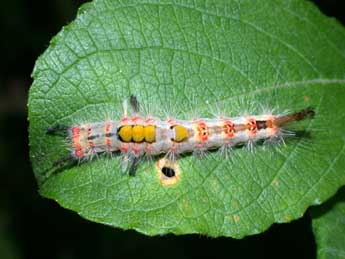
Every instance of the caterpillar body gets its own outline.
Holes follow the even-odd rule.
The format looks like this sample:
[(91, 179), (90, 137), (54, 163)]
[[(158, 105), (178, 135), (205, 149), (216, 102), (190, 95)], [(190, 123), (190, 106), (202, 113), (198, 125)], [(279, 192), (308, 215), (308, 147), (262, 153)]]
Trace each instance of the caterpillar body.
[[(133, 165), (137, 163), (138, 158), (145, 156), (156, 156), (162, 154), (166, 154), (170, 157), (175, 157), (182, 154), (201, 151), (218, 149), (223, 147), (230, 148), (240, 145), (250, 145), (261, 140), (268, 140), (283, 136), (285, 134), (283, 127), (291, 122), (298, 121), (308, 118), (312, 118), (315, 114), (314, 110), (309, 107), (293, 113), (282, 115), (274, 115), (270, 114), (258, 115), (252, 115), (237, 117), (226, 117), (211, 119), (207, 118), (203, 119), (183, 120), (172, 119), (164, 120), (148, 117), (143, 117), (138, 114), (139, 110), (139, 103), (133, 95), (130, 102), (136, 114), (130, 117), (126, 115), (118, 121), (110, 120), (102, 122), (87, 123), (78, 125), (68, 126), (57, 125), (48, 129), (47, 133), (52, 134), (57, 134), (63, 132), (68, 136), (71, 151), (69, 160), (82, 160), (90, 158), (95, 154), (104, 153), (120, 153), (132, 159)], [(130, 174), (134, 174), (133, 169), (135, 166), (131, 166)], [(292, 131), (287, 134), (293, 134)]]

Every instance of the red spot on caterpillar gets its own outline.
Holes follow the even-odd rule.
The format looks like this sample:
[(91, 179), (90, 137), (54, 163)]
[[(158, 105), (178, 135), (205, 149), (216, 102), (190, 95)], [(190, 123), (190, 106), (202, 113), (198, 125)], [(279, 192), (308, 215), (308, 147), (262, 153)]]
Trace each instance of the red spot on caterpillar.
[(83, 157), (84, 156), (84, 152), (83, 152), (81, 144), (79, 143), (79, 139), (78, 142), (74, 142), (74, 152), (76, 157), (79, 158)]
[(154, 119), (153, 119), (149, 117), (145, 119), (145, 122), (146, 124), (150, 124), (154, 123)]
[(107, 147), (108, 145), (108, 148), (111, 148), (112, 144), (112, 142), (110, 138), (105, 138), (105, 143)]
[(225, 120), (224, 123), (223, 127), (225, 135), (226, 135), (226, 137), (230, 138), (234, 137), (235, 130), (235, 126), (234, 123), (233, 123), (229, 120)]
[(83, 152), (81, 143), (80, 142), (80, 127), (74, 127), (71, 129), (72, 133), (72, 140), (74, 149), (74, 153), (77, 158), (80, 158), (84, 156), (84, 152)]
[(173, 154), (174, 153), (177, 151), (177, 148), (175, 144), (171, 146), (170, 150)]
[(224, 145), (229, 145), (230, 143), (230, 141), (224, 141)]
[(108, 120), (105, 125), (105, 131), (106, 135), (108, 132), (109, 134), (111, 129), (111, 125)]
[(127, 117), (124, 117), (120, 119), (120, 124), (124, 125), (122, 124), (128, 124), (129, 120)]
[(80, 149), (76, 149), (75, 152), (75, 156), (78, 158), (80, 158), (84, 156), (84, 152), (81, 150), (81, 146)]
[(73, 140), (75, 138), (79, 138), (80, 132), (80, 127), (73, 127), (72, 130), (72, 134)]
[(120, 147), (120, 151), (123, 152), (128, 152), (129, 148), (128, 145), (124, 144), (123, 143)]
[(132, 151), (136, 154), (138, 154), (140, 151), (140, 147), (139, 146), (134, 144), (132, 147)]
[(107, 136), (110, 132), (111, 133), (112, 124), (108, 121), (106, 121), (105, 126), (105, 130), (104, 128), (105, 134), (106, 137), (104, 138), (105, 142), (105, 144), (109, 150), (110, 148), (111, 150), (112, 142), (111, 138)]
[(174, 119), (170, 118), (167, 120), (167, 123), (171, 125), (175, 125), (176, 123), (176, 121)]
[(134, 116), (133, 116), (131, 120), (132, 120), (132, 122), (136, 123), (141, 120), (142, 120), (142, 117), (141, 117), (137, 115), (136, 115)]
[(247, 125), (247, 129), (253, 134), (256, 134), (257, 133), (257, 129), (256, 120), (252, 118), (248, 118), (250, 119), (247, 119), (248, 123)]
[(205, 122), (201, 121), (200, 121), (197, 123), (197, 127), (198, 139), (202, 141), (207, 141), (209, 136), (208, 128)]
[(145, 148), (145, 152), (150, 153), (152, 149), (151, 145), (149, 143)]
[(204, 144), (198, 143), (195, 147), (198, 149), (203, 150), (205, 146)]

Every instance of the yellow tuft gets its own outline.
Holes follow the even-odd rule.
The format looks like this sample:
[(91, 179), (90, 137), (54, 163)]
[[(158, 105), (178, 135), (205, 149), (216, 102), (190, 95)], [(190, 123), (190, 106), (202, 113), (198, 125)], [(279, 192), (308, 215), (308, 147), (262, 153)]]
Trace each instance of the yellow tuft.
[(155, 127), (151, 125), (149, 125), (144, 127), (144, 133), (145, 141), (151, 143), (155, 141)]
[(142, 142), (144, 139), (144, 126), (140, 125), (134, 125), (132, 129), (132, 138), (134, 142)]
[(180, 125), (176, 125), (175, 127), (174, 125), (175, 132), (175, 136), (174, 141), (179, 142), (183, 141), (188, 138), (188, 132), (186, 128)]
[(130, 142), (132, 139), (132, 126), (130, 125), (126, 125), (122, 126), (119, 130), (118, 134), (120, 138), (123, 142)]

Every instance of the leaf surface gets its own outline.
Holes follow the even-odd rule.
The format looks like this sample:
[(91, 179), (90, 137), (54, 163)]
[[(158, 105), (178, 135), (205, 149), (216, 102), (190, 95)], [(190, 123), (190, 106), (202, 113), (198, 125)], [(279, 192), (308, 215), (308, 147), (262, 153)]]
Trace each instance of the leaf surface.
[(345, 258), (345, 192), (345, 188), (342, 188), (333, 198), (326, 203), (321, 206), (316, 207), (311, 209), (313, 232), (314, 232), (317, 244), (317, 254), (319, 259), (334, 258)]
[[(344, 163), (345, 51), (345, 30), (338, 22), (321, 14), (311, 3), (296, 0), (242, 1), (122, 1), (96, 0), (83, 6), (76, 19), (51, 40), (50, 46), (37, 61), (33, 74), (34, 82), (30, 90), (29, 107), (31, 161), (43, 196), (54, 199), (62, 206), (75, 211), (89, 220), (126, 229), (135, 229), (147, 235), (199, 233), (215, 236), (231, 236), (237, 238), (262, 232), (275, 222), (287, 222), (302, 216), (308, 206), (321, 203), (345, 183)], [(311, 106), (315, 107), (316, 113), (315, 119), (296, 123), (295, 129), (310, 132), (310, 138), (294, 138), (285, 140), (286, 145), (268, 146), (258, 145), (253, 153), (243, 148), (236, 148), (228, 160), (215, 151), (201, 159), (192, 155), (186, 156), (179, 160), (181, 171), (180, 180), (174, 186), (162, 186), (155, 164), (140, 162), (136, 177), (130, 177), (120, 171), (121, 159), (118, 155), (113, 158), (103, 157), (66, 169), (58, 174), (46, 175), (54, 162), (69, 154), (63, 138), (46, 135), (46, 130), (54, 124), (75, 125), (79, 123), (104, 121), (108, 118), (119, 119), (123, 116), (122, 102), (132, 94), (137, 96), (144, 111), (165, 120), (166, 115), (183, 119), (199, 117), (214, 117), (214, 113), (232, 116), (263, 113), (261, 106), (279, 112), (292, 111)]]

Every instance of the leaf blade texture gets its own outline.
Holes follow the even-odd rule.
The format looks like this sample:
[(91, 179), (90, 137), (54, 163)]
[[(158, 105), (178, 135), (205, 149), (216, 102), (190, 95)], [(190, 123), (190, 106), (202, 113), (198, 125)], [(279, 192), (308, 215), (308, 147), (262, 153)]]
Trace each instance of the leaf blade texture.
[(313, 230), (315, 237), (317, 245), (317, 256), (319, 259), (326, 258), (344, 258), (345, 256), (344, 240), (345, 226), (344, 218), (345, 214), (345, 189), (341, 188), (336, 195), (324, 204), (318, 207), (314, 207), (311, 209), (312, 223)]
[[(53, 38), (48, 48), (37, 61), (32, 75), (34, 79), (29, 98), (30, 142), (31, 161), (42, 195), (55, 200), (62, 206), (75, 211), (89, 220), (126, 229), (134, 229), (147, 235), (200, 233), (212, 236), (229, 236), (237, 238), (262, 232), (275, 222), (288, 222), (301, 216), (310, 205), (321, 203), (332, 195), (345, 183), (344, 169), (344, 146), (343, 121), (345, 74), (345, 29), (333, 19), (324, 16), (311, 4), (304, 1), (145, 1), (119, 1), (97, 0), (82, 6), (76, 19)], [(74, 125), (78, 123), (103, 121), (108, 117), (119, 119), (123, 114), (122, 103), (135, 93), (145, 111), (164, 120), (166, 112), (179, 118), (212, 117), (212, 109), (231, 116), (259, 112), (261, 106), (281, 112), (313, 106), (316, 110), (315, 119), (296, 124), (296, 129), (311, 132), (311, 139), (292, 139), (277, 147), (256, 146), (254, 154), (245, 149), (236, 149), (227, 160), (214, 151), (202, 159), (190, 155), (180, 159), (181, 179), (175, 186), (161, 186), (155, 164), (141, 163), (135, 178), (121, 172), (121, 159), (103, 157), (69, 168), (58, 174), (46, 177), (46, 172), (55, 161), (68, 154), (62, 138), (46, 136), (45, 131), (54, 124)]]

